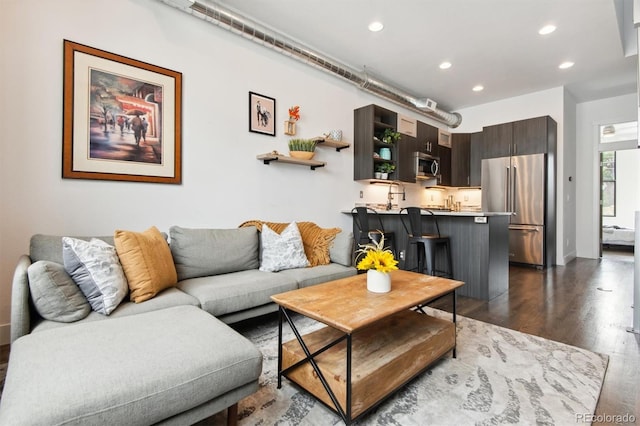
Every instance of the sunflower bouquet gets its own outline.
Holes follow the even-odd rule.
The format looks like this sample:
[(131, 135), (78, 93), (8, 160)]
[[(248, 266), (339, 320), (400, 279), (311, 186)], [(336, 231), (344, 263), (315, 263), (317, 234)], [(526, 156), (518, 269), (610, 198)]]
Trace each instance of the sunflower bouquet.
[(356, 251), (357, 255), (356, 258), (358, 270), (374, 270), (385, 273), (398, 269), (398, 261), (394, 258), (393, 254), (389, 248), (384, 247), (384, 234), (378, 230), (377, 232), (380, 236), (380, 240), (377, 242), (373, 240), (371, 231), (369, 234), (369, 239), (374, 242), (367, 244), (359, 245), (360, 249)]

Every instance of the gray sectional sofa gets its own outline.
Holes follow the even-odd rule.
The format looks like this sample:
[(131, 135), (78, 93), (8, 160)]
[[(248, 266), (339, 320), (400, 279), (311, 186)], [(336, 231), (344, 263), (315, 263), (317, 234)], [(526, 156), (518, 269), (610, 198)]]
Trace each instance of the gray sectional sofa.
[[(140, 303), (124, 300), (108, 316), (92, 311), (83, 319), (69, 323), (43, 319), (34, 308), (28, 274), (29, 266), (40, 260), (62, 263), (62, 237), (33, 235), (29, 254), (20, 258), (14, 274), (12, 293), (11, 353), (5, 386), (0, 403), (0, 424), (192, 424), (229, 407), (230, 419), (233, 424), (238, 401), (256, 391), (262, 366), (262, 356), (251, 343), (227, 325), (275, 311), (278, 307), (270, 301), (270, 295), (357, 274), (352, 264), (353, 240), (351, 232), (338, 232), (329, 250), (330, 264), (271, 272), (259, 271), (261, 253), (259, 231), (252, 226), (236, 229), (191, 229), (176, 227), (170, 229), (170, 247), (178, 279), (177, 284)], [(115, 244), (112, 237), (99, 237), (110, 244)]]

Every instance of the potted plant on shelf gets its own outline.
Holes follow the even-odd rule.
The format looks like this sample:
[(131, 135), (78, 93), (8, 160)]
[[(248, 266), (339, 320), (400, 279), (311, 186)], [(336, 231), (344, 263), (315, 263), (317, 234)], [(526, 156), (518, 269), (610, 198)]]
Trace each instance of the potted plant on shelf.
[(308, 160), (312, 159), (315, 153), (316, 141), (308, 139), (291, 139), (288, 144), (289, 148), (290, 156), (294, 158)]
[(376, 171), (380, 173), (380, 179), (388, 179), (388, 175), (394, 171), (396, 167), (394, 164), (387, 162), (383, 162), (385, 163), (381, 163), (376, 166)]
[(383, 133), (382, 136), (382, 142), (389, 144), (392, 144), (396, 142), (401, 138), (401, 134), (389, 128), (386, 128)]

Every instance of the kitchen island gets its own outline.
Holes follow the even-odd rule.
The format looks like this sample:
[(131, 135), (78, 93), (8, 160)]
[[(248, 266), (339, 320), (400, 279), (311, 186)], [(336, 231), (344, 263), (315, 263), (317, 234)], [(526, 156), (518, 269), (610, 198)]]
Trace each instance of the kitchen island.
[[(510, 213), (498, 212), (454, 211), (435, 211), (441, 235), (450, 238), (453, 268), (453, 278), (467, 284), (458, 290), (457, 294), (489, 301), (508, 290), (509, 280), (509, 240), (508, 227)], [(401, 269), (410, 270), (416, 268), (417, 263), (415, 246), (408, 247), (408, 236), (401, 222), (399, 208), (390, 210), (376, 210), (386, 231), (395, 232), (395, 246), (397, 250)], [(444, 270), (444, 256), (438, 256), (437, 269)], [(353, 228), (354, 235), (359, 235), (355, 222)], [(370, 223), (374, 227), (377, 220), (373, 217)], [(351, 214), (350, 210), (341, 213)]]

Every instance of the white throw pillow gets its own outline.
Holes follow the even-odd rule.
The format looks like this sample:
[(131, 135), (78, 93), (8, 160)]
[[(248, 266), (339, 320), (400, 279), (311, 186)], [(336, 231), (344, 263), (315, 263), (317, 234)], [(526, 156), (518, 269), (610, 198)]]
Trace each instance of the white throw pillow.
[(262, 255), (259, 270), (262, 271), (276, 272), (281, 270), (306, 267), (309, 266), (309, 262), (305, 254), (302, 239), (297, 224), (293, 222), (284, 229), (280, 235), (271, 229), (265, 224), (262, 226), (261, 239)]
[(115, 248), (102, 240), (93, 239), (89, 242), (69, 237), (63, 237), (63, 257), (65, 269), (75, 282), (87, 299), (93, 310), (105, 315), (109, 315), (127, 295), (128, 285)]

